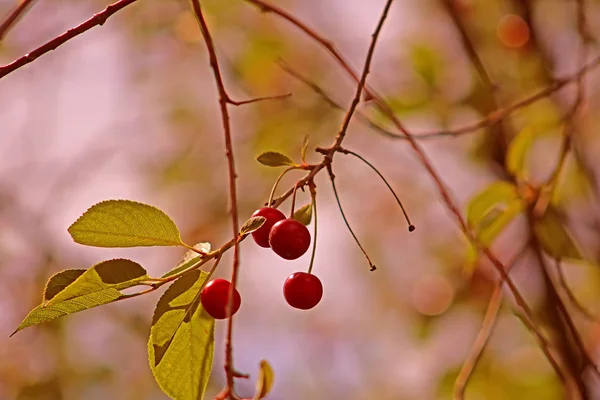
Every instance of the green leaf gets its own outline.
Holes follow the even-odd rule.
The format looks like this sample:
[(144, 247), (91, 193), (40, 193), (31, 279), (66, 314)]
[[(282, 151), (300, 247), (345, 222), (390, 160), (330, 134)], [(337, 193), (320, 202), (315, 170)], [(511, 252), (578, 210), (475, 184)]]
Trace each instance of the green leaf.
[(517, 187), (505, 181), (499, 181), (491, 184), (474, 196), (467, 205), (467, 211), (466, 215), (469, 226), (481, 229), (481, 225), (489, 216), (495, 212), (501, 211), (506, 209), (509, 203), (520, 199)]
[(541, 245), (546, 252), (553, 257), (559, 259), (586, 260), (584, 256), (571, 236), (563, 225), (560, 213), (554, 207), (549, 206), (543, 216), (539, 219), (535, 221), (534, 228), (534, 232)]
[(252, 400), (259, 400), (267, 396), (271, 390), (274, 384), (274, 372), (272, 368), (266, 360), (262, 360), (260, 363), (259, 375), (257, 380), (255, 394)]
[(252, 217), (246, 221), (240, 229), (240, 236), (248, 235), (249, 234), (255, 231), (261, 227), (266, 221), (266, 218), (261, 216), (254, 216), (256, 217)]
[(272, 167), (276, 167), (289, 165), (292, 166), (296, 164), (287, 156), (283, 154), (276, 152), (266, 152), (261, 154), (257, 157), (257, 161), (264, 165)]
[[(196, 252), (191, 250), (188, 250), (183, 257), (172, 270), (164, 274), (162, 278), (168, 277), (178, 273), (196, 264), (201, 261), (202, 257)], [(211, 250), (211, 246), (209, 242), (201, 242), (193, 246), (193, 247), (208, 254)]]
[(88, 209), (81, 217), (67, 229), (75, 242), (86, 245), (100, 247), (127, 247), (150, 246), (177, 246), (182, 245), (180, 234), (176, 225), (164, 212), (152, 206), (128, 200), (108, 200), (97, 204)]
[(513, 138), (509, 145), (506, 155), (506, 166), (509, 172), (514, 176), (527, 180), (526, 162), (529, 151), (537, 135), (536, 131), (529, 127), (526, 127)]
[[(484, 246), (490, 246), (498, 235), (506, 228), (512, 220), (524, 210), (526, 206), (524, 201), (520, 197), (517, 189), (514, 185), (502, 181), (491, 184), (471, 199), (467, 207), (467, 222)], [(475, 266), (479, 256), (479, 252), (477, 246), (472, 242), (469, 247), (465, 264), (465, 272), (470, 274)]]
[(312, 203), (310, 203), (295, 211), (292, 218), (300, 222), (305, 225), (309, 225), (311, 221), (312, 217)]
[(138, 285), (142, 281), (148, 279), (146, 272), (139, 264), (127, 259), (114, 259), (97, 264), (87, 270), (67, 270), (59, 272), (50, 278), (44, 291), (42, 304), (33, 309), (25, 318), (13, 334), (27, 327), (49, 321), (56, 318), (116, 301), (126, 296), (120, 290)]
[(207, 314), (200, 303), (200, 292), (208, 276), (205, 272), (196, 270), (184, 275), (175, 281), (166, 291), (157, 304), (153, 317), (150, 338), (148, 344), (149, 363), (154, 376), (161, 389), (171, 398), (179, 400), (193, 400), (202, 399), (211, 373), (214, 350), (214, 319)]

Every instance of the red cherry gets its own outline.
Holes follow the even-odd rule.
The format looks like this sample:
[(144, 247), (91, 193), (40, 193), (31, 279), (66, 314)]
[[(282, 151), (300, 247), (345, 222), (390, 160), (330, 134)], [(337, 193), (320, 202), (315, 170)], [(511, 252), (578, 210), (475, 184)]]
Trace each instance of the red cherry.
[(306, 226), (297, 220), (289, 219), (285, 219), (275, 223), (271, 229), (269, 237), (269, 243), (274, 252), (283, 258), (289, 260), (293, 260), (298, 258), (306, 252), (310, 246), (311, 238), (310, 234)]
[(255, 242), (260, 246), (266, 248), (270, 247), (269, 242), (269, 235), (270, 231), (274, 224), (284, 219), (285, 219), (285, 215), (277, 209), (270, 207), (265, 207), (257, 210), (252, 214), (252, 217), (261, 216), (266, 219), (265, 223), (258, 229), (256, 231), (252, 232), (252, 236)]
[[(201, 296), (202, 305), (209, 315), (216, 319), (225, 319), (227, 315), (228, 296), (231, 285), (229, 281), (222, 279), (215, 279), (207, 284), (202, 291)], [(239, 310), (241, 303), (241, 297), (237, 289), (235, 289), (232, 307), (232, 311), (231, 315), (233, 315)]]
[(307, 310), (316, 306), (321, 300), (323, 293), (323, 288), (320, 280), (314, 275), (303, 272), (297, 272), (290, 275), (285, 281), (283, 289), (285, 298), (288, 304), (293, 307), (298, 309)]

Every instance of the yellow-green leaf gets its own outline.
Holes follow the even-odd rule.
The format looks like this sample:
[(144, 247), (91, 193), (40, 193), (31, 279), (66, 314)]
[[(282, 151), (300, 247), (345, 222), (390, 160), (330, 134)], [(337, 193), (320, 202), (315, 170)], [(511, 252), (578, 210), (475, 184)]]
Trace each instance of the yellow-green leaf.
[(140, 282), (148, 279), (146, 271), (142, 266), (135, 262), (127, 259), (114, 259), (99, 263), (90, 268), (69, 285), (55, 295), (49, 300), (46, 301), (45, 306), (49, 306), (72, 299), (95, 301), (102, 302), (106, 299), (112, 298), (116, 299), (122, 295), (119, 291), (136, 285)]
[(509, 172), (510, 172), (515, 176), (527, 180), (526, 161), (531, 146), (534, 141), (537, 134), (535, 130), (529, 127), (526, 127), (513, 138), (510, 143), (506, 155), (506, 166)]
[(535, 222), (534, 227), (534, 232), (541, 245), (546, 252), (553, 257), (560, 259), (585, 260), (584, 256), (562, 222), (559, 212), (554, 207), (549, 206), (542, 217)]
[(312, 203), (310, 203), (295, 211), (292, 218), (300, 222), (305, 225), (309, 225), (311, 221), (312, 217)]
[(248, 235), (249, 234), (257, 230), (265, 223), (266, 219), (265, 217), (259, 216), (254, 216), (256, 217), (252, 217), (246, 221), (240, 229), (240, 236)]
[(283, 154), (276, 152), (266, 152), (261, 154), (257, 157), (257, 161), (264, 165), (272, 167), (276, 167), (290, 165), (295, 165), (295, 163), (287, 156)]
[(164, 212), (152, 206), (128, 200), (108, 200), (97, 204), (88, 209), (77, 221), (70, 226), (68, 230), (75, 242), (86, 245), (100, 247), (127, 247), (150, 246), (175, 246), (182, 245), (180, 234), (176, 225)]
[[(165, 278), (171, 276), (180, 272), (196, 264), (201, 261), (202, 257), (196, 252), (191, 250), (188, 250), (183, 257), (172, 270), (166, 273), (161, 277)], [(193, 246), (193, 247), (205, 253), (209, 253), (211, 251), (211, 247), (210, 243), (206, 242), (201, 242)]]
[(67, 270), (59, 272), (50, 278), (44, 291), (43, 302), (28, 314), (13, 334), (27, 327), (49, 321), (56, 318), (106, 304), (120, 299), (125, 296), (120, 290), (134, 286), (144, 280), (148, 279), (146, 272), (140, 265), (130, 260), (122, 259), (116, 259), (99, 263), (87, 270)]
[(256, 383), (256, 387), (255, 394), (252, 400), (259, 400), (267, 396), (271, 390), (274, 384), (274, 372), (272, 368), (266, 360), (262, 360), (260, 363), (259, 375)]
[[(524, 201), (520, 198), (516, 186), (504, 181), (491, 184), (471, 199), (467, 207), (467, 221), (474, 233), (479, 239), (483, 245), (490, 246), (496, 238), (516, 216), (520, 214), (526, 206)], [(475, 265), (479, 255), (478, 249), (474, 243), (471, 243), (467, 254), (467, 258), (465, 262), (465, 272), (471, 273)]]
[(195, 400), (202, 399), (211, 373), (214, 350), (214, 319), (205, 312), (200, 302), (200, 292), (208, 276), (205, 272), (196, 270), (184, 275), (175, 281), (163, 295), (157, 304), (153, 317), (150, 338), (148, 344), (149, 363), (154, 376), (161, 389), (171, 398), (179, 400)]
[(511, 202), (520, 199), (517, 187), (505, 181), (499, 181), (491, 184), (475, 195), (469, 202), (467, 206), (467, 211), (466, 215), (469, 226), (480, 230), (481, 226), (490, 215), (506, 209)]

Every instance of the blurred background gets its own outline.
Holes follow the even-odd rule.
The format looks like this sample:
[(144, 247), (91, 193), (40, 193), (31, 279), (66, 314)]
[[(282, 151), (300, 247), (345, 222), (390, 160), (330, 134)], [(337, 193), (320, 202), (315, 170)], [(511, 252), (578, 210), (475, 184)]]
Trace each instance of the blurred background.
[[(30, 309), (39, 304), (46, 279), (61, 269), (85, 268), (107, 258), (127, 257), (139, 262), (155, 277), (173, 267), (183, 251), (167, 248), (119, 249), (86, 248), (73, 243), (66, 228), (91, 205), (106, 199), (131, 199), (161, 207), (179, 226), (186, 242), (210, 241), (216, 248), (229, 239), (227, 171), (216, 89), (198, 27), (186, 1), (139, 1), (111, 18), (103, 27), (94, 29), (0, 80), (0, 400), (166, 399), (152, 378), (145, 349), (157, 293), (79, 313), (9, 336)], [(341, 199), (351, 224), (378, 267), (372, 272), (344, 226), (325, 173), (318, 175), (319, 231), (314, 273), (321, 278), (326, 293), (318, 307), (305, 313), (287, 306), (281, 288), (287, 275), (307, 268), (310, 254), (290, 263), (247, 240), (241, 246), (241, 308), (235, 319), (235, 367), (256, 377), (259, 360), (268, 359), (276, 372), (273, 400), (318, 399), (449, 399), (456, 376), (476, 336), (496, 279), (486, 262), (479, 262), (474, 272), (464, 273), (469, 247), (426, 172), (405, 141), (390, 138), (354, 120), (345, 143), (377, 166), (400, 195), (417, 229), (410, 235), (395, 200), (372, 171), (352, 158), (337, 154), (334, 164)], [(575, 0), (454, 0), (450, 6), (439, 0), (397, 0), (385, 25), (373, 61), (369, 84), (381, 91), (410, 131), (416, 134), (465, 125), (490, 113), (490, 95), (473, 68), (451, 14), (462, 22), (496, 85), (499, 104), (507, 105), (579, 69), (582, 41), (577, 31)], [(228, 90), (235, 100), (292, 93), (290, 98), (231, 108), (242, 221), (263, 204), (279, 171), (259, 165), (254, 158), (263, 151), (276, 150), (298, 159), (304, 134), (310, 133), (309, 162), (320, 160), (313, 147), (330, 145), (344, 114), (282, 68), (281, 63), (310, 79), (346, 109), (356, 86), (320, 47), (291, 25), (240, 0), (203, 0)], [(569, 225), (591, 261), (565, 266), (567, 280), (580, 302), (600, 315), (600, 274), (594, 265), (600, 253), (600, 210), (597, 198), (600, 146), (596, 133), (600, 127), (598, 75), (592, 72), (585, 80), (586, 96), (573, 134), (575, 158), (569, 162), (559, 191), (561, 207), (568, 216)], [(564, 399), (560, 383), (531, 335), (505, 303), (494, 332), (467, 390), (468, 399)], [(491, 128), (451, 138), (423, 139), (421, 143), (464, 211), (469, 199), (488, 184), (502, 178), (502, 145)], [(384, 0), (274, 0), (331, 40), (357, 69), (361, 67)], [(6, 64), (105, 8), (109, 1), (38, 1), (0, 44), (0, 63)], [(507, 137), (529, 126), (542, 132), (527, 159), (532, 181), (542, 182), (558, 161), (563, 119), (574, 99), (573, 85), (514, 114), (506, 122)], [(528, 252), (513, 274), (534, 310), (544, 304), (543, 284), (533, 258)], [(523, 220), (516, 219), (492, 246), (502, 262), (512, 259), (526, 241)], [(224, 323), (218, 323), (215, 362), (207, 399), (223, 388)], [(574, 315), (591, 355), (598, 356), (600, 325)], [(600, 0), (586, 0), (586, 17), (593, 38), (600, 36)], [(391, 129), (369, 102), (358, 110)], [(239, 394), (252, 396), (254, 380), (238, 380)], [(15, 0), (0, 0), (0, 16), (14, 8)], [(287, 189), (302, 175), (289, 174), (281, 186)], [(230, 275), (229, 253), (217, 275)], [(594, 42), (587, 45), (590, 59), (598, 53)], [(308, 193), (299, 193), (299, 206), (309, 202)]]

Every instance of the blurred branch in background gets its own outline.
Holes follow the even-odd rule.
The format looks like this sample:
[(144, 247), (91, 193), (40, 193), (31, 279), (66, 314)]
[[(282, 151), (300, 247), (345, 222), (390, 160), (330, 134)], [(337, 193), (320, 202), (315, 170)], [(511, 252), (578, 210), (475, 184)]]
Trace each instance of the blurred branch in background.
[(9, 12), (0, 24), (0, 42), (3, 40), (8, 32), (19, 19), (23, 17), (27, 10), (34, 4), (35, 0), (20, 0), (20, 3), (15, 7), (13, 11)]
[[(454, 397), (459, 400), (464, 399), (465, 391), (470, 378), (481, 357), (496, 323), (498, 314), (503, 302), (503, 282), (499, 281), (495, 286), (492, 293), (483, 319), (481, 328), (476, 338), (468, 356), (464, 362), (456, 380), (454, 386)], [(530, 246), (529, 241), (507, 265), (507, 269), (511, 270), (517, 266), (526, 253)]]

